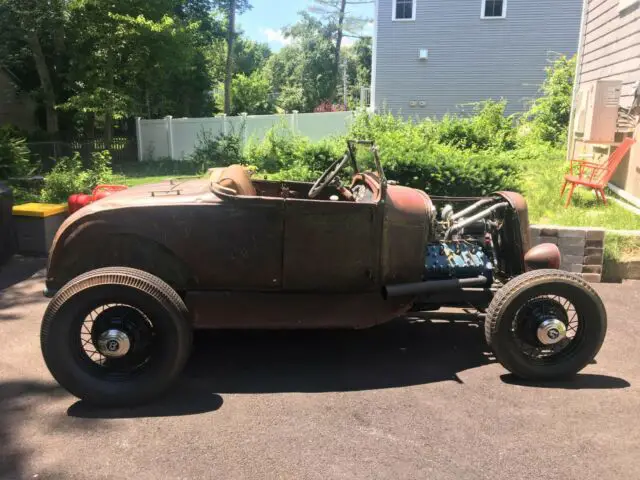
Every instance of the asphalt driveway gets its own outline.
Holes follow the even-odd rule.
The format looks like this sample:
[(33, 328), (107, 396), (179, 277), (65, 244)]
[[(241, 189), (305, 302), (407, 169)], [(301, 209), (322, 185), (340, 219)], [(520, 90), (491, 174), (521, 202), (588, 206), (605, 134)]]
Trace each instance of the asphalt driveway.
[(85, 405), (61, 390), (51, 379), (39, 352), (39, 325), (47, 301), (41, 296), (43, 260), (15, 259), (0, 271), (0, 478), (122, 479), (229, 478), (355, 479), (359, 478), (426, 479), (640, 479), (640, 282), (598, 285), (609, 312), (609, 335), (596, 362), (570, 383), (526, 385), (514, 381), (487, 351), (480, 328), (473, 322), (402, 321), (361, 332), (227, 332), (197, 335), (194, 355), (177, 388), (164, 401), (138, 409), (100, 410)]

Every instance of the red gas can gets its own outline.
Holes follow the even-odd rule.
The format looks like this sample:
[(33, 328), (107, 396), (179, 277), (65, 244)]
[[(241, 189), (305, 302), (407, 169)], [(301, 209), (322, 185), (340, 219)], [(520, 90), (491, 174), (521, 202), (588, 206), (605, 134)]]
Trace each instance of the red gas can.
[(93, 191), (91, 195), (85, 194), (74, 194), (69, 197), (68, 200), (69, 213), (73, 213), (83, 207), (95, 201), (99, 200), (119, 191), (126, 189), (127, 187), (123, 185), (98, 185)]
[(83, 194), (74, 194), (69, 197), (68, 201), (69, 213), (73, 213), (81, 208), (85, 206), (93, 201), (91, 195)]

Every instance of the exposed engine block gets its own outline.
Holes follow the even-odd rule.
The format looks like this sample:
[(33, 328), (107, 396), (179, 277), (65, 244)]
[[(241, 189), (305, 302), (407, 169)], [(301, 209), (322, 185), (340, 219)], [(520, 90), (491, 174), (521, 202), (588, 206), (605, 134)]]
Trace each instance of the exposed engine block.
[(429, 244), (427, 248), (425, 260), (425, 279), (448, 278), (459, 278), (474, 277), (487, 274), (487, 270), (492, 270), (493, 266), (491, 261), (485, 252), (482, 246), (472, 242), (455, 240), (457, 241), (445, 241)]

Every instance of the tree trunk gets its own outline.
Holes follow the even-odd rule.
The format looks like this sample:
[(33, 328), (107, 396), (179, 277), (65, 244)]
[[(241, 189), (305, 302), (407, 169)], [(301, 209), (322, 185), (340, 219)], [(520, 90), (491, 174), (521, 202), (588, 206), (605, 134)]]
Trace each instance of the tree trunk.
[(231, 113), (231, 89), (233, 70), (233, 49), (235, 37), (235, 24), (236, 4), (236, 0), (229, 0), (228, 22), (227, 43), (227, 48), (226, 69), (224, 87), (224, 113), (228, 115)]
[(41, 45), (37, 33), (33, 30), (29, 29), (27, 32), (27, 41), (32, 53), (38, 74), (42, 90), (46, 113), (47, 132), (53, 136), (57, 135), (58, 131), (58, 117), (55, 108), (56, 101), (54, 88), (51, 77)]
[(56, 18), (55, 25), (53, 31), (53, 40), (55, 55), (55, 66), (57, 78), (64, 74), (65, 67), (64, 62), (64, 57), (66, 48), (65, 45), (65, 34), (64, 15), (63, 11), (64, 7), (60, 0), (55, 0), (50, 4), (53, 10), (53, 14)]
[(332, 95), (331, 100), (332, 104), (335, 98), (337, 91), (338, 78), (341, 52), (340, 53), (343, 34), (345, 13), (347, 2), (347, 0), (341, 0), (340, 6), (340, 10), (338, 20), (338, 27), (337, 31), (335, 51), (334, 70), (334, 87), (332, 91)]

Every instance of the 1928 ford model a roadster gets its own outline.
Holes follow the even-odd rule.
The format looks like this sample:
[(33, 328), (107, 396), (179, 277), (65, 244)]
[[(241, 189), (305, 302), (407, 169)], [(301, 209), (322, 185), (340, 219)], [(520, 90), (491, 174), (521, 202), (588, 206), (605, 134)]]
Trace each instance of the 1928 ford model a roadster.
[[(573, 375), (595, 358), (606, 333), (606, 313), (601, 299), (580, 276), (558, 270), (561, 255), (555, 245), (544, 244), (531, 248), (526, 202), (517, 192), (499, 192), (482, 199), (431, 198), (425, 192), (387, 182), (374, 146), (367, 142), (349, 142), (346, 155), (332, 164), (315, 183), (254, 180), (239, 164), (211, 171), (210, 178), (139, 186), (113, 195), (88, 206), (68, 218), (58, 232), (50, 252), (45, 292), (53, 297), (45, 313), (41, 331), (41, 348), (48, 368), (58, 382), (76, 396), (100, 405), (128, 405), (147, 401), (166, 389), (181, 371), (189, 355), (193, 329), (330, 328), (366, 328), (385, 322), (411, 311), (436, 310), (443, 306), (473, 307), (485, 315), (485, 337), (500, 362), (517, 376), (532, 379), (551, 379)], [(360, 171), (355, 153), (358, 143), (368, 145), (375, 161), (372, 171)], [(348, 167), (354, 170), (348, 187), (340, 182), (340, 172)]]

